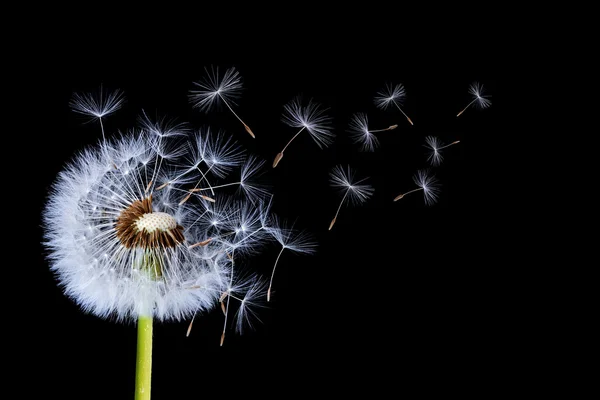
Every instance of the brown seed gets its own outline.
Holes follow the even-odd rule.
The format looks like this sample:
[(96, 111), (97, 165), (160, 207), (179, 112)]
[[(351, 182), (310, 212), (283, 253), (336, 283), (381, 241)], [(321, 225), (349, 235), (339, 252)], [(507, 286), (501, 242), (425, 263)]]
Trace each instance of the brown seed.
[(189, 246), (190, 249), (199, 246), (204, 246), (211, 242), (212, 240), (212, 238), (209, 238), (209, 239), (199, 242)]
[(330, 224), (329, 229), (330, 230), (331, 230), (336, 221), (337, 217), (334, 217)]
[(181, 205), (183, 204), (191, 197), (192, 193), (191, 192), (178, 204)]
[(255, 135), (254, 134), (248, 126), (244, 124), (245, 129), (254, 139), (255, 137)]
[(281, 152), (276, 155), (276, 156), (273, 163), (273, 168), (275, 168), (278, 164), (282, 158), (284, 154), (282, 153), (284, 152)]

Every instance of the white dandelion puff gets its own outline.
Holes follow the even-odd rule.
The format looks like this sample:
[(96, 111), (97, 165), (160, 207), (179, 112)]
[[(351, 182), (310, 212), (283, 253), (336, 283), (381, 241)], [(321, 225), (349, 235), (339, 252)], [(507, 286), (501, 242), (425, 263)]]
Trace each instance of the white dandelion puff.
[(473, 82), (469, 87), (469, 94), (471, 94), (473, 98), (472, 101), (467, 104), (457, 115), (458, 118), (469, 106), (474, 105), (480, 109), (484, 109), (490, 107), (492, 103), (489, 99), (490, 95), (484, 95), (484, 86), (477, 82)]
[(441, 150), (453, 145), (460, 143), (460, 141), (458, 140), (448, 144), (444, 145), (441, 140), (434, 136), (427, 136), (425, 139), (426, 144), (424, 145), (428, 150), (427, 159), (432, 166), (438, 166), (442, 163), (443, 159)]
[(374, 188), (370, 185), (362, 183), (368, 179), (368, 177), (357, 181), (354, 177), (356, 172), (349, 166), (344, 167), (341, 165), (337, 165), (330, 171), (330, 185), (341, 192), (343, 192), (343, 196), (338, 206), (336, 213), (329, 226), (329, 230), (331, 230), (336, 221), (341, 208), (344, 203), (349, 202), (356, 205), (366, 202), (374, 193)]
[(93, 120), (98, 119), (100, 124), (103, 139), (105, 142), (105, 133), (102, 118), (117, 111), (121, 107), (124, 100), (123, 92), (119, 89), (106, 93), (103, 90), (102, 85), (97, 93), (74, 93), (69, 105), (74, 112), (88, 116)]
[(385, 109), (389, 107), (393, 104), (398, 108), (408, 121), (412, 125), (414, 125), (411, 119), (405, 113), (400, 106), (403, 102), (406, 96), (406, 93), (403, 85), (399, 83), (393, 86), (390, 84), (386, 84), (385, 88), (376, 94), (374, 101), (378, 108)]
[[(209, 312), (220, 305), (226, 316), (221, 341), (223, 345), (230, 307), (238, 304), (232, 325), (238, 333), (258, 317), (257, 308), (266, 292), (266, 281), (233, 260), (256, 254), (276, 238), (266, 225), (271, 217), (271, 198), (257, 181), (262, 162), (245, 154), (231, 138), (220, 133), (215, 135), (208, 129), (193, 131), (186, 125), (163, 119), (152, 120), (145, 114), (138, 120), (139, 126), (108, 140), (103, 133), (102, 140), (78, 153), (57, 176), (48, 193), (42, 213), (43, 243), (50, 268), (64, 293), (85, 311), (101, 318), (137, 323), (138, 337), (135, 392), (136, 398), (150, 399), (153, 321), (176, 321), (190, 319), (189, 336), (195, 315)], [(112, 97), (76, 96), (71, 106), (77, 111), (100, 119), (117, 109), (121, 100), (114, 92)], [(216, 185), (210, 181), (227, 177), (236, 168), (240, 168), (240, 194), (226, 197), (221, 190), (227, 183)], [(201, 182), (217, 199), (189, 189), (194, 182), (198, 188)]]
[[(155, 135), (147, 130), (141, 130), (138, 137), (124, 136), (115, 141), (84, 151), (61, 173), (53, 186), (44, 212), (45, 244), (50, 251), (51, 268), (56, 274), (67, 295), (77, 302), (83, 309), (103, 318), (113, 317), (117, 320), (134, 320), (141, 316), (150, 316), (158, 320), (179, 320), (191, 317), (197, 312), (211, 309), (215, 300), (224, 290), (223, 285), (233, 273), (230, 263), (222, 255), (232, 251), (232, 245), (226, 241), (213, 240), (203, 246), (193, 246), (207, 240), (205, 233), (195, 229), (192, 216), (198, 213), (199, 204), (179, 201), (187, 195), (174, 184), (182, 181), (177, 175), (179, 160), (157, 151)], [(172, 176), (170, 190), (159, 190), (148, 183), (159, 175)], [(245, 223), (239, 214), (229, 213), (226, 225)], [(106, 167), (106, 156), (119, 161), (116, 169)], [(257, 227), (246, 224), (250, 236)], [(254, 242), (266, 239), (264, 235), (254, 237)], [(199, 171), (192, 171), (195, 179), (199, 180)], [(240, 202), (239, 207), (249, 208)]]
[(426, 205), (430, 206), (436, 203), (439, 196), (440, 186), (437, 180), (433, 174), (427, 169), (418, 170), (413, 179), (418, 188), (409, 191), (404, 193), (400, 194), (394, 198), (394, 202), (399, 200), (403, 198), (407, 195), (414, 192), (423, 191), (424, 199)]
[(274, 276), (277, 265), (284, 250), (288, 250), (292, 252), (306, 254), (313, 254), (316, 250), (317, 244), (313, 239), (311, 235), (304, 231), (299, 231), (285, 225), (285, 223), (275, 216), (273, 216), (269, 225), (268, 231), (276, 240), (281, 246), (281, 248), (276, 258), (272, 271), (267, 292), (267, 301), (270, 301)]
[(398, 125), (395, 124), (383, 129), (369, 129), (368, 118), (366, 113), (362, 112), (358, 112), (353, 114), (350, 121), (348, 131), (350, 135), (350, 139), (355, 143), (361, 146), (361, 150), (366, 151), (374, 151), (378, 145), (379, 141), (375, 134), (376, 133), (395, 129)]
[(236, 106), (236, 99), (240, 97), (242, 86), (242, 80), (238, 71), (233, 67), (226, 70), (223, 76), (220, 75), (218, 67), (211, 67), (210, 71), (205, 67), (206, 77), (202, 80), (193, 84), (199, 88), (196, 90), (191, 90), (189, 97), (194, 107), (206, 112), (218, 105), (221, 101), (242, 124), (247, 132), (255, 139), (255, 135), (250, 128), (238, 115), (233, 109), (232, 105)]
[(322, 108), (320, 104), (316, 103), (311, 99), (303, 106), (301, 96), (297, 96), (284, 106), (282, 121), (287, 125), (294, 128), (301, 128), (296, 133), (276, 156), (273, 162), (273, 168), (275, 168), (283, 157), (285, 150), (300, 133), (306, 130), (310, 136), (317, 144), (321, 148), (327, 147), (333, 143), (335, 135), (332, 130), (332, 118), (325, 114), (326, 109)]

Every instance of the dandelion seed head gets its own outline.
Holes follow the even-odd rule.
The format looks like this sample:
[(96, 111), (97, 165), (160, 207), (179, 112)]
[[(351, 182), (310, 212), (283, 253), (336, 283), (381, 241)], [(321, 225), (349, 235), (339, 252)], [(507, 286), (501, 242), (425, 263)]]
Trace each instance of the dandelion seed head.
[(388, 83), (382, 90), (377, 93), (374, 100), (375, 104), (378, 108), (385, 109), (394, 103), (402, 105), (406, 94), (404, 87), (401, 83), (394, 85)]
[(75, 112), (81, 114), (94, 118), (102, 118), (120, 109), (124, 100), (123, 92), (119, 89), (109, 92), (105, 92), (101, 86), (97, 93), (75, 93), (72, 98), (69, 104), (70, 108)]
[(437, 179), (432, 174), (430, 170), (426, 169), (423, 169), (418, 171), (413, 177), (413, 179), (417, 186), (423, 190), (424, 198), (426, 205), (430, 206), (436, 203), (439, 197), (440, 186)]
[(369, 178), (364, 178), (360, 180), (355, 180), (355, 170), (349, 166), (337, 165), (332, 168), (329, 175), (330, 177), (330, 185), (344, 194), (349, 201), (356, 204), (364, 203), (366, 201), (373, 195), (374, 189), (371, 185), (362, 183)]
[(439, 149), (443, 145), (440, 140), (436, 137), (432, 136), (427, 136), (425, 139), (425, 146), (428, 150), (428, 154), (427, 159), (431, 164), (433, 166), (437, 166), (441, 164), (443, 157)]
[(470, 85), (469, 89), (469, 93), (473, 96), (476, 101), (475, 103), (480, 109), (484, 109), (489, 107), (493, 103), (489, 99), (490, 96), (484, 95), (484, 86), (478, 82), (475, 82)]
[(205, 68), (205, 77), (201, 80), (193, 84), (198, 88), (190, 91), (189, 98), (194, 107), (204, 111), (208, 111), (216, 106), (221, 102), (236, 105), (236, 99), (240, 96), (242, 88), (242, 80), (240, 74), (234, 67), (226, 69), (225, 74), (220, 74), (219, 67), (215, 67), (211, 66), (210, 69)]
[(366, 151), (374, 151), (379, 142), (376, 136), (369, 131), (367, 114), (362, 112), (358, 112), (353, 114), (350, 121), (348, 130), (351, 140), (355, 143), (361, 146), (361, 150)]
[(319, 104), (310, 99), (303, 105), (301, 96), (297, 96), (284, 106), (282, 121), (287, 125), (296, 128), (303, 128), (307, 130), (310, 135), (320, 148), (326, 147), (332, 144), (334, 140), (335, 134), (333, 133), (332, 118), (325, 114), (326, 110)]

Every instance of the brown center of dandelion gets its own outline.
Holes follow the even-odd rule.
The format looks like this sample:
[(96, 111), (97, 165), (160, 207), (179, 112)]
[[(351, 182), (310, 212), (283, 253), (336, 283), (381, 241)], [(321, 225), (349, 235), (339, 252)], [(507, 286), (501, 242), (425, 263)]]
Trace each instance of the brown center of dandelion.
[(138, 247), (147, 248), (158, 248), (175, 247), (184, 241), (183, 231), (183, 227), (177, 224), (176, 219), (167, 213), (152, 211), (152, 197), (150, 196), (142, 200), (135, 201), (120, 214), (115, 227), (117, 236), (123, 245), (128, 248)]

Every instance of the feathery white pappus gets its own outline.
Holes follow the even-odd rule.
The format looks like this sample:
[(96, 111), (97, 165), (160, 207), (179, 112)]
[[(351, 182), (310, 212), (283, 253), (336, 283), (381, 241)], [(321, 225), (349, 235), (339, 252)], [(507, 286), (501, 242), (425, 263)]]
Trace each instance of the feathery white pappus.
[[(262, 248), (268, 241), (277, 239), (277, 226), (270, 226), (270, 194), (261, 186), (255, 186), (252, 181), (262, 164), (256, 157), (249, 157), (230, 139), (207, 128), (195, 132), (180, 125), (152, 122), (144, 117), (139, 128), (81, 151), (59, 174), (52, 186), (43, 212), (44, 240), (51, 268), (64, 292), (86, 311), (103, 318), (113, 318), (119, 321), (134, 321), (145, 315), (164, 321), (190, 319), (198, 313), (212, 309), (225, 299), (239, 300), (236, 327), (240, 331), (246, 319), (256, 313), (249, 308), (259, 305), (266, 292), (265, 282), (255, 273), (242, 271), (244, 258)], [(238, 182), (222, 185), (222, 179), (239, 167)], [(239, 191), (227, 190), (237, 183)]]

